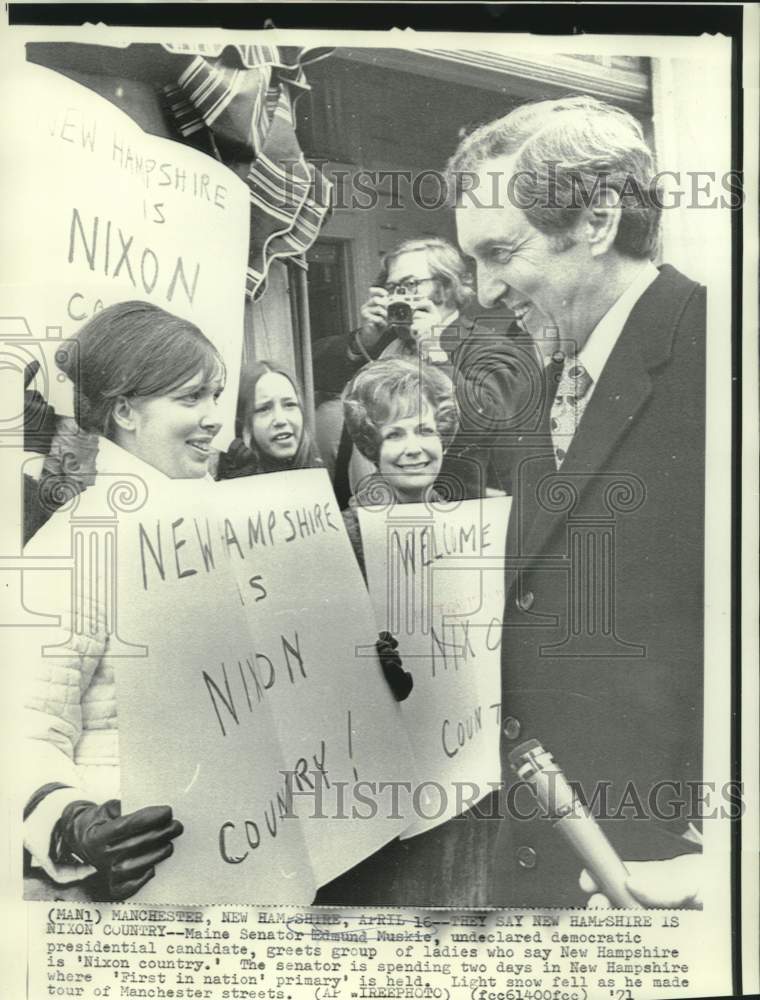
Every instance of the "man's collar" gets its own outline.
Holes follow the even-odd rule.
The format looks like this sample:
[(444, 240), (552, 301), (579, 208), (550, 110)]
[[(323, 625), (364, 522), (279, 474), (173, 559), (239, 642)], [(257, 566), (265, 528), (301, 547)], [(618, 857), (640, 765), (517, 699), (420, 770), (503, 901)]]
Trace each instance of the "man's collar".
[(577, 356), (596, 384), (635, 304), (647, 289), (658, 276), (658, 269), (648, 260), (645, 266), (597, 324)]

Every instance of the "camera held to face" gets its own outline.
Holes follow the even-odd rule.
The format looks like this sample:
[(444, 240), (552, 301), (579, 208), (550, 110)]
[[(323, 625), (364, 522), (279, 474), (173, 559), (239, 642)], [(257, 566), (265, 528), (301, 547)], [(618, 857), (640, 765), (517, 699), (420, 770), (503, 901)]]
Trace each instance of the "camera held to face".
[(398, 288), (388, 297), (387, 316), (388, 326), (399, 328), (408, 331), (412, 324), (415, 296), (404, 288)]

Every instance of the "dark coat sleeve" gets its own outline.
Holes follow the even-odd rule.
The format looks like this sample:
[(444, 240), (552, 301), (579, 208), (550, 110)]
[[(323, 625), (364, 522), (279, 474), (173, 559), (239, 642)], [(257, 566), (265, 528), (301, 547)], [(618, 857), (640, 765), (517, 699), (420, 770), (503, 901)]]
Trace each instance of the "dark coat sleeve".
[(366, 566), (363, 549), (363, 544), (357, 511), (352, 507), (349, 507), (341, 512), (348, 535), (358, 564), (366, 584), (367, 580)]
[(448, 461), (477, 463), (483, 471), (484, 485), (495, 486), (512, 493), (512, 467), (521, 436), (536, 418), (543, 398), (544, 380), (543, 364), (529, 338), (512, 336), (502, 332), (474, 328), (454, 353), (454, 378), (456, 395), (460, 411), (460, 429), (448, 453)]
[(319, 392), (326, 395), (337, 395), (341, 393), (346, 384), (357, 370), (364, 365), (364, 359), (350, 360), (347, 351), (347, 340), (345, 335), (340, 334), (333, 336), (327, 337), (315, 342), (313, 346), (313, 368), (315, 389)]

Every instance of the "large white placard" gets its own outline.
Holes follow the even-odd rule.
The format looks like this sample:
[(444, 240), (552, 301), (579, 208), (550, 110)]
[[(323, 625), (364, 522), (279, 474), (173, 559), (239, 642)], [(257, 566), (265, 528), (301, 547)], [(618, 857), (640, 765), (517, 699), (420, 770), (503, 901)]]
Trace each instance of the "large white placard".
[(414, 689), (402, 709), (423, 784), (430, 783), (418, 797), (419, 811), (404, 834), (409, 837), (441, 824), (484, 797), (500, 779), (499, 722), (501, 707), (501, 667), (500, 646), (504, 599), (504, 550), (511, 498), (499, 497), (448, 505), (400, 504), (388, 509), (379, 506), (358, 509), (370, 590), (378, 622), (397, 636), (403, 661), (414, 677)]
[[(238, 386), (242, 342), (245, 280), (249, 237), (249, 195), (245, 183), (221, 163), (181, 143), (145, 133), (132, 119), (104, 97), (50, 69), (25, 64), (9, 109), (0, 162), (3, 179), (3, 226), (0, 235), (0, 257), (3, 261), (2, 316), (22, 316), (33, 338), (48, 339), (44, 351), (49, 376), (45, 388), (58, 412), (71, 413), (70, 386), (55, 379), (55, 340), (72, 334), (99, 309), (120, 301), (136, 299), (152, 302), (197, 324), (222, 353), (227, 367), (228, 385)], [(236, 394), (230, 391), (221, 399), (225, 426), (218, 440), (222, 447), (231, 436)]]
[(402, 831), (407, 821), (381, 808), (368, 809), (360, 794), (374, 798), (381, 783), (412, 782), (411, 755), (399, 709), (385, 682), (373, 649), (377, 636), (371, 606), (324, 469), (235, 480), (177, 491), (119, 519), (118, 621), (124, 635), (147, 646), (148, 657), (125, 657), (118, 667), (122, 794), (126, 808), (168, 802), (187, 826), (174, 855), (140, 895), (155, 900), (311, 902), (315, 888), (348, 869)]

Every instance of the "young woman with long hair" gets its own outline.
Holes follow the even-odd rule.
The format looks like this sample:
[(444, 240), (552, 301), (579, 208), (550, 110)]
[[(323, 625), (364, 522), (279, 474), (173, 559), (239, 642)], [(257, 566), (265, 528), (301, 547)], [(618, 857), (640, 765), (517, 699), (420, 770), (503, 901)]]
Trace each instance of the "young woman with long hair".
[(241, 379), (236, 422), (236, 437), (228, 451), (219, 455), (216, 478), (223, 479), (274, 472), (317, 467), (322, 465), (310, 432), (305, 423), (303, 397), (298, 381), (282, 367), (270, 361), (256, 361)]

